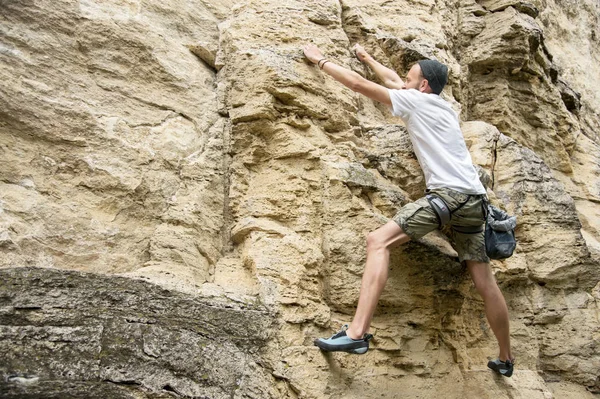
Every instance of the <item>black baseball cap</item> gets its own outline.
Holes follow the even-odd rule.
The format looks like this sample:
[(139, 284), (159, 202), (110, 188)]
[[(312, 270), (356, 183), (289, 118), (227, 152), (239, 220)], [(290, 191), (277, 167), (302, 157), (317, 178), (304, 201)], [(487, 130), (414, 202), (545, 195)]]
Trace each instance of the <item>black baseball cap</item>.
[(423, 76), (428, 81), (429, 85), (434, 93), (439, 95), (442, 91), (446, 84), (448, 79), (448, 67), (445, 65), (435, 60), (423, 60), (418, 62)]

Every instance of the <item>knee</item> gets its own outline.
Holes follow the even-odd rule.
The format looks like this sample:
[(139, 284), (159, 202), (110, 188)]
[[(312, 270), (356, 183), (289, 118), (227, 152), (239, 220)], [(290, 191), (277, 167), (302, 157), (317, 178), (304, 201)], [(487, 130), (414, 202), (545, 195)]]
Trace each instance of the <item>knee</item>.
[(368, 252), (373, 251), (377, 251), (387, 249), (387, 246), (384, 240), (382, 240), (380, 236), (375, 232), (372, 232), (368, 234), (367, 239), (367, 250)]
[(500, 292), (491, 268), (490, 264), (486, 262), (480, 262), (469, 260), (467, 260), (466, 263), (470, 273), (473, 282), (477, 291), (484, 300)]
[(474, 281), (476, 290), (477, 290), (481, 297), (485, 300), (489, 298), (493, 298), (495, 296), (499, 293), (499, 288), (495, 280), (491, 279), (483, 279), (478, 281)]

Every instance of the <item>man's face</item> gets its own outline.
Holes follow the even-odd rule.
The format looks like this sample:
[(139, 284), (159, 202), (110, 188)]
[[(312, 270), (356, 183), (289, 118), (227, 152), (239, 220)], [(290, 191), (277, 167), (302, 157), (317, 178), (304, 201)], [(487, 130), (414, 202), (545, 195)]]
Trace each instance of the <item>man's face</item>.
[(403, 89), (415, 89), (421, 91), (425, 91), (427, 86), (426, 81), (422, 78), (421, 74), (421, 70), (420, 65), (416, 64), (412, 66), (405, 79)]

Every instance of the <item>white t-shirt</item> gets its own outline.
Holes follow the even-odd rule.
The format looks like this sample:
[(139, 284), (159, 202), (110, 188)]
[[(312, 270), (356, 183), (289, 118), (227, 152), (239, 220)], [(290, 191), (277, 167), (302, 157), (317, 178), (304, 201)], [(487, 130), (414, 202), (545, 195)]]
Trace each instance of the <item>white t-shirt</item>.
[(485, 194), (486, 190), (481, 183), (464, 140), (459, 124), (458, 116), (446, 101), (434, 94), (423, 93), (414, 89), (397, 90), (389, 89), (393, 115), (401, 117), (405, 123), (416, 155), (425, 176), (427, 189), (448, 188), (466, 194)]

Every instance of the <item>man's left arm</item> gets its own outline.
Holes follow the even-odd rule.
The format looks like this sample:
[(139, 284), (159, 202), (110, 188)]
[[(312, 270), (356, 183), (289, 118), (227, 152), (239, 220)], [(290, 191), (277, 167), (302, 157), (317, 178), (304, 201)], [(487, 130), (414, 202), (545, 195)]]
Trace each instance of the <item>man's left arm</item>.
[(316, 64), (318, 63), (320, 68), (336, 80), (352, 90), (368, 97), (374, 100), (390, 106), (392, 105), (388, 89), (380, 85), (370, 81), (364, 78), (355, 72), (340, 66), (326, 59), (318, 48), (311, 44), (304, 47), (304, 54), (310, 61)]

